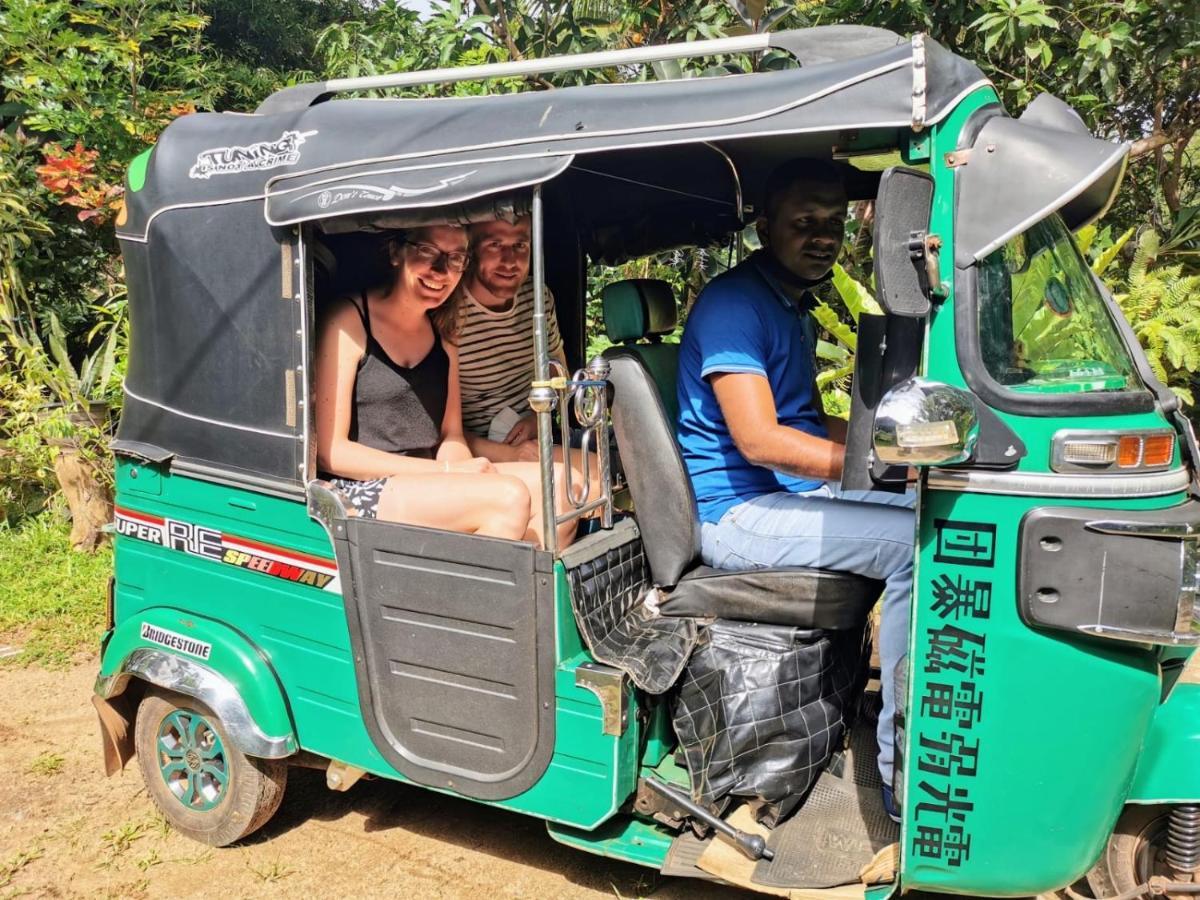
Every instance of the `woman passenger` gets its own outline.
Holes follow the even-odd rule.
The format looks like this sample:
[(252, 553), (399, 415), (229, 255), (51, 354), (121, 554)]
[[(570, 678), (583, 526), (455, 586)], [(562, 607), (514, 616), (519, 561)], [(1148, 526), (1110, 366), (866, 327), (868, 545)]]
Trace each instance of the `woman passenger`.
[[(541, 544), (542, 526), (539, 466), (535, 463), (493, 463), (471, 454), (463, 436), (453, 329), (459, 315), (452, 298), (468, 260), (466, 231), (460, 226), (419, 227), (389, 239), (387, 249), (394, 276), (390, 285), (339, 301), (320, 325), (316, 366), (316, 416), (318, 469), (345, 493), (359, 516)], [(570, 544), (576, 524), (570, 523), (559, 528), (559, 547)]]

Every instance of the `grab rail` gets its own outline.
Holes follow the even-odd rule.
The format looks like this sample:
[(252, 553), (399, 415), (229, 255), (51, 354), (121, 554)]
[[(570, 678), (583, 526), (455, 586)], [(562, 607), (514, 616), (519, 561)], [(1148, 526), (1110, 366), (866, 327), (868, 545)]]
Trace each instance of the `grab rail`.
[[(608, 401), (607, 397), (609, 362), (598, 355), (568, 379), (562, 366), (555, 360), (548, 361), (556, 376), (548, 380), (535, 382), (531, 390), (530, 405), (535, 412), (548, 414), (556, 408), (560, 411), (559, 431), (563, 457), (563, 492), (570, 509), (554, 516), (555, 527), (546, 529), (546, 547), (554, 552), (558, 549), (550, 543), (558, 526), (600, 509), (602, 527), (608, 529), (613, 527), (612, 480), (608, 423)], [(573, 408), (580, 427), (579, 466), (583, 479), (577, 490), (572, 464), (571, 425), (567, 411)], [(591, 501), (593, 467), (597, 469), (600, 486), (599, 495)], [(591, 463), (595, 448), (595, 466)]]
[[(675, 59), (775, 50), (785, 51), (802, 63), (815, 44), (819, 44), (823, 61), (839, 57), (827, 43), (814, 40), (810, 28), (585, 53), (410, 72), (333, 79), (323, 82), (294, 85), (275, 92), (262, 102), (255, 112), (264, 115), (297, 112), (339, 93), (515, 77), (658, 62)], [(901, 43), (899, 36), (887, 30), (866, 26), (823, 26), (838, 28), (844, 33), (851, 29), (860, 38), (855, 48), (858, 55)], [(863, 38), (872, 38), (876, 46), (862, 47)]]

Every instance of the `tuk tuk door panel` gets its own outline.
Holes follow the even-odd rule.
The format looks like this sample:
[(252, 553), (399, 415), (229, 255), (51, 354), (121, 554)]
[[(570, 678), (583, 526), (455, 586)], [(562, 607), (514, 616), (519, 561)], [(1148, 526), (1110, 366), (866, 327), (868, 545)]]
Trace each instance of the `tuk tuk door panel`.
[(336, 545), (363, 719), (377, 749), (397, 771), (414, 781), (490, 801), (511, 797), (531, 787), (545, 771), (554, 747), (554, 590), (551, 557), (527, 544), (357, 518), (338, 523)]

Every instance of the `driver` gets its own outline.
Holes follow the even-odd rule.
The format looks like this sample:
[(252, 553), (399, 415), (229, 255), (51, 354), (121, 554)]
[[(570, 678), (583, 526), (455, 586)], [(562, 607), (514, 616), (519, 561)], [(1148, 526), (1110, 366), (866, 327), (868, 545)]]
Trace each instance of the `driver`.
[(801, 158), (782, 164), (768, 178), (762, 214), (755, 226), (763, 249), (705, 286), (689, 316), (681, 344), (678, 380), (679, 415), (677, 436), (699, 505), (704, 564), (733, 570), (767, 566), (801, 566), (847, 571), (886, 582), (878, 647), (881, 661), (883, 705), (877, 732), (885, 808), (897, 819), (892, 785), (894, 752), (894, 673), (905, 655), (914, 552), (913, 495), (840, 490), (846, 435), (846, 421), (825, 415), (815, 381), (815, 337), (812, 289), (828, 277), (843, 241), (848, 200), (840, 170), (830, 161)]

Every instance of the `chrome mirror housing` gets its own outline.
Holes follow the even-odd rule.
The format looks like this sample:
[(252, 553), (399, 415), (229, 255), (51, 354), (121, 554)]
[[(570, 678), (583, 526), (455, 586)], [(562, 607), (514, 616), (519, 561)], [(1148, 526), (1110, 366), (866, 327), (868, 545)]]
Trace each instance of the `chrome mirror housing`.
[(910, 378), (888, 391), (878, 405), (874, 421), (872, 444), (876, 458), (886, 465), (915, 466), (952, 465), (967, 461), (973, 452), (979, 436), (979, 420), (974, 398), (970, 393), (948, 385), (919, 378)]

